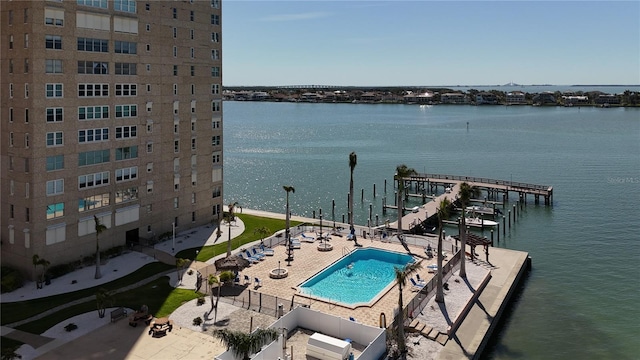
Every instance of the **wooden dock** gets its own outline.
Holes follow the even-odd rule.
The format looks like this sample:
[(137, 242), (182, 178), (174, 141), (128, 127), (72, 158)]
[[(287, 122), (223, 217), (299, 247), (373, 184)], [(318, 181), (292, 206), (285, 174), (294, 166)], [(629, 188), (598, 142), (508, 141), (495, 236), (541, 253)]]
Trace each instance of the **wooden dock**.
[[(403, 181), (409, 197), (422, 197), (425, 203), (416, 211), (402, 216), (402, 232), (410, 231), (414, 227), (425, 222), (431, 217), (435, 215), (440, 202), (446, 197), (452, 203), (457, 200), (461, 182), (465, 182), (478, 188), (487, 195), (484, 201), (494, 204), (506, 204), (510, 192), (518, 193), (519, 201), (526, 203), (528, 195), (533, 195), (536, 205), (543, 196), (545, 205), (551, 205), (553, 201), (553, 187), (549, 186), (502, 180), (453, 175), (433, 174), (417, 174), (400, 179), (394, 178), (394, 182)], [(397, 221), (387, 225), (391, 228), (397, 229)], [(437, 194), (440, 185), (444, 193), (437, 196), (432, 194)], [(392, 206), (384, 204), (385, 208), (392, 208)], [(450, 187), (450, 193), (443, 190)], [(477, 198), (472, 201), (482, 201)], [(427, 202), (427, 198), (432, 199)]]

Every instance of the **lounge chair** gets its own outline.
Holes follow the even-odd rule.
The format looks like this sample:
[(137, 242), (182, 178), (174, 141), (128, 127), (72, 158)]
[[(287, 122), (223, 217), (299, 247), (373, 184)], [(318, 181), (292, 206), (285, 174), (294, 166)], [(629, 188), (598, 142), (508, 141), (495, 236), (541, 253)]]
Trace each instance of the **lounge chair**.
[(427, 265), (427, 268), (429, 273), (433, 273), (437, 272), (438, 268), (437, 264), (430, 264), (432, 265)]
[(256, 263), (260, 261), (256, 258), (250, 256), (246, 256), (240, 253), (236, 256), (238, 256), (245, 259), (245, 260), (249, 261), (250, 265)]
[(412, 290), (419, 291), (421, 291), (424, 287), (426, 285), (421, 285), (417, 283), (416, 282), (413, 278), (410, 278), (410, 280), (412, 284)]
[(244, 285), (247, 285), (251, 283), (250, 277), (248, 275), (244, 275)]
[(260, 247), (262, 252), (267, 256), (273, 256), (275, 252), (273, 249), (265, 247), (266, 246), (262, 245)]
[(245, 255), (248, 257), (252, 257), (258, 260), (264, 260), (264, 255), (260, 254), (257, 254), (254, 248), (254, 252), (253, 254), (247, 250), (245, 251)]
[(301, 247), (301, 242), (296, 238), (292, 238), (290, 239), (291, 243), (291, 247), (294, 249), (300, 249)]
[(261, 280), (258, 278), (256, 276), (254, 281), (255, 283), (255, 288), (261, 287), (262, 285), (262, 284)]
[(316, 238), (314, 237), (308, 236), (303, 232), (302, 234), (301, 232), (302, 241), (308, 242), (312, 243), (315, 242)]
[(426, 286), (426, 282), (424, 280), (420, 279), (419, 275), (416, 275), (416, 279), (415, 281), (418, 285), (422, 286)]

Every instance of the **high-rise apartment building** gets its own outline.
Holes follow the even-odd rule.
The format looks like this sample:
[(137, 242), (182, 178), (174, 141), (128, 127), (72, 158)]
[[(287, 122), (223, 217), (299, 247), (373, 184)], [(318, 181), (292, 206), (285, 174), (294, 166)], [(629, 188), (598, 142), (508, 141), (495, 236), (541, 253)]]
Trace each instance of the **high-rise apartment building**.
[(156, 239), (171, 232), (174, 224), (177, 232), (217, 220), (222, 213), (222, 127), (221, 0), (160, 1), (156, 0), (1, 0), (0, 4), (1, 52), (0, 88), (1, 148), (1, 243), (2, 263), (23, 269), (27, 273), (33, 270), (32, 255), (47, 259), (52, 265), (72, 262), (94, 254), (96, 248), (95, 215), (107, 228), (99, 238), (101, 250)]

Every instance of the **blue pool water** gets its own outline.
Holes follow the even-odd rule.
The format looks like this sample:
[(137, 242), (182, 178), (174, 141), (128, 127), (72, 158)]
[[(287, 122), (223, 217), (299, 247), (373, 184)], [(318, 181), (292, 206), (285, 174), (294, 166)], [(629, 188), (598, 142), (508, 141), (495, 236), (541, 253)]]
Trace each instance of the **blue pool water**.
[(357, 249), (306, 281), (299, 286), (300, 290), (303, 294), (338, 302), (348, 305), (366, 304), (371, 302), (375, 297), (395, 279), (394, 267), (402, 267), (415, 260), (409, 255), (379, 249), (369, 248), (366, 249)]

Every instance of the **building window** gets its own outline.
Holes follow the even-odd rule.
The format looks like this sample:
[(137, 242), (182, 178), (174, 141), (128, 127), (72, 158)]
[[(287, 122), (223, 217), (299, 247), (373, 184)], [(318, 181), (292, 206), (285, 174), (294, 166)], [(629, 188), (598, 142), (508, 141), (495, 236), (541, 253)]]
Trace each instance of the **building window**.
[(29, 123), (30, 120), (29, 115), (29, 109), (27, 108), (25, 108), (25, 113), (24, 111), (25, 119), (25, 123)]
[(13, 49), (14, 40), (13, 35), (10, 35), (9, 38), (9, 49)]
[(46, 49), (56, 49), (60, 50), (62, 47), (62, 37), (57, 35), (45, 35), (45, 45)]
[(14, 134), (15, 133), (11, 132), (9, 134), (9, 146), (12, 147), (14, 146)]
[(192, 138), (191, 141), (191, 150), (196, 150), (196, 138)]
[(138, 168), (136, 167), (128, 167), (130, 168), (117, 169), (116, 172), (116, 182), (119, 182), (133, 180), (138, 178)]
[(78, 107), (78, 120), (88, 120), (107, 119), (109, 116), (109, 106), (88, 106), (86, 107)]
[(173, 95), (177, 95), (178, 93), (178, 86), (177, 84), (173, 84)]
[(174, 153), (179, 153), (179, 140), (174, 140)]
[(46, 146), (49, 147), (62, 146), (63, 144), (63, 132), (50, 132), (46, 134)]
[(60, 203), (51, 204), (47, 205), (46, 213), (46, 217), (48, 220), (58, 218), (64, 216), (64, 203), (62, 202)]
[(29, 84), (27, 83), (25, 83), (25, 98), (26, 100), (29, 96)]
[(136, 67), (137, 63), (120, 63), (116, 62), (115, 65), (115, 74), (118, 75), (137, 75)]
[(24, 73), (28, 73), (29, 71), (29, 59), (24, 59)]
[(47, 25), (58, 26), (63, 26), (64, 22), (64, 10), (48, 8), (45, 8), (45, 24)]
[(82, 5), (101, 8), (107, 9), (107, 0), (77, 0), (78, 5)]
[(194, 40), (194, 36), (195, 38), (194, 34), (194, 32), (195, 34), (194, 29), (190, 29), (190, 39), (193, 40)]
[(177, 38), (177, 28), (175, 27), (174, 26), (172, 31), (173, 33), (173, 38)]
[(9, 97), (12, 98), (14, 97), (14, 88), (13, 83), (10, 83), (9, 86)]
[(115, 131), (116, 131), (115, 135), (116, 139), (123, 139), (136, 138), (137, 136), (137, 128), (136, 124), (131, 126), (120, 126), (116, 127)]
[(110, 155), (109, 150), (99, 150), (93, 151), (82, 152), (78, 154), (78, 166), (85, 166), (98, 164), (103, 163), (108, 163), (110, 160)]
[(212, 121), (212, 129), (219, 129), (221, 124), (220, 120), (214, 119)]
[(221, 163), (221, 153), (219, 152), (217, 152), (212, 154), (212, 162), (213, 164), (217, 164)]
[(219, 186), (217, 186), (213, 188), (212, 194), (212, 198), (216, 198), (221, 196), (221, 187)]
[(191, 121), (191, 131), (194, 132), (196, 131), (196, 121), (197, 120), (193, 119)]
[(190, 11), (190, 21), (194, 21), (194, 16), (195, 18), (194, 12), (195, 11)]
[(28, 208), (25, 208), (25, 221), (28, 222), (30, 221), (30, 208), (26, 207)]
[(195, 58), (195, 50), (192, 46), (192, 48), (190, 48), (190, 56), (192, 59)]
[(9, 65), (8, 63), (9, 73), (12, 74), (13, 74), (14, 70), (14, 63), (13, 59), (9, 59)]
[[(110, 202), (109, 193), (103, 193), (105, 194), (100, 194), (79, 199), (78, 208), (78, 212), (83, 212), (109, 206)], [(93, 223), (93, 220), (90, 221)]]
[(108, 70), (109, 66), (108, 62), (88, 61), (78, 61), (78, 74), (109, 74)]
[(214, 77), (220, 77), (220, 67), (216, 66), (217, 67), (211, 67), (211, 76)]
[(115, 194), (115, 203), (121, 203), (136, 200), (138, 199), (138, 188), (136, 187), (132, 187), (125, 189), (116, 191)]
[(174, 197), (174, 209), (178, 209), (179, 207), (179, 199), (178, 197)]
[(135, 42), (119, 41), (115, 41), (115, 53), (126, 54), (137, 54), (137, 43)]
[(55, 156), (50, 156), (46, 158), (46, 171), (52, 171), (64, 169), (64, 155), (57, 155)]
[(58, 179), (54, 180), (48, 181), (46, 183), (46, 195), (48, 196), (62, 194), (64, 191), (64, 179)]
[(151, 92), (151, 84), (146, 84), (146, 90), (147, 92)]
[(78, 176), (78, 185), (79, 189), (83, 189), (92, 188), (100, 186), (109, 184), (109, 171), (105, 171), (91, 174), (82, 175)]
[(150, 4), (148, 3), (145, 4), (145, 9), (146, 11), (150, 11)]
[(220, 4), (220, 0), (211, 0), (211, 7), (217, 9), (219, 9)]
[(50, 74), (57, 73), (62, 73), (62, 60), (56, 59), (46, 59), (45, 62), (45, 72)]
[[(191, 95), (195, 95), (195, 84), (191, 84)], [(194, 110), (193, 112), (195, 112)]]
[(177, 19), (177, 8), (172, 8), (172, 13), (173, 19)]
[(28, 23), (29, 15), (28, 8), (25, 8), (24, 11), (23, 15), (24, 19), (24, 22), (25, 24)]
[(150, 30), (150, 24), (146, 24), (146, 31), (149, 32)]
[(177, 46), (173, 46), (173, 57), (177, 57)]
[(63, 120), (63, 108), (61, 107), (57, 107), (55, 108), (46, 108), (46, 122), (62, 122)]
[(176, 76), (178, 75), (178, 65), (173, 65), (173, 75)]
[(108, 40), (104, 39), (100, 39), (90, 38), (79, 37), (77, 40), (77, 51), (97, 52), (108, 53)]
[(216, 14), (211, 14), (211, 25), (214, 25), (219, 26), (220, 24), (220, 15)]
[(146, 44), (146, 51), (149, 52), (150, 50), (150, 44)]
[(213, 101), (212, 102), (212, 112), (220, 112), (221, 110), (221, 101), (219, 100), (215, 100)]
[(218, 95), (220, 92), (220, 85), (218, 84), (212, 84), (211, 87), (211, 94), (216, 95)]
[(125, 97), (130, 96), (137, 96), (137, 84), (129, 84), (123, 83), (125, 84), (115, 84), (115, 95), (117, 96), (121, 96)]
[(78, 86), (78, 97), (109, 97), (109, 84), (105, 84), (97, 83), (93, 84), (91, 83), (79, 83)]
[(153, 143), (147, 143), (147, 153), (152, 153), (153, 151)]
[(211, 52), (211, 56), (212, 60), (219, 60), (219, 50), (215, 49), (212, 49)]
[(29, 34), (24, 34), (24, 48), (28, 48), (29, 46)]
[(11, 124), (14, 120), (14, 110), (13, 108), (9, 108), (9, 121)]
[(219, 43), (220, 41), (219, 37), (219, 33), (217, 32), (212, 32), (211, 35), (211, 41), (215, 43)]
[[(28, 133), (24, 135), (25, 147), (25, 148), (29, 148), (30, 144), (30, 137)], [(29, 160), (27, 157), (25, 160)], [(29, 168), (27, 167), (26, 167), (27, 169)]]
[(136, 146), (129, 146), (131, 147), (116, 148), (115, 152), (116, 156), (116, 161), (122, 160), (133, 159), (138, 157), (138, 147)]
[(63, 96), (63, 84), (61, 83), (47, 83), (46, 86), (46, 98), (62, 98)]
[(121, 118), (136, 117), (137, 115), (137, 105), (116, 105), (115, 109), (116, 113), (115, 117), (117, 118)]
[(12, 25), (13, 23), (13, 10), (9, 10), (8, 15), (8, 21), (9, 25)]
[(136, 13), (136, 1), (134, 0), (114, 0), (114, 10), (132, 13)]
[(96, 129), (84, 129), (78, 131), (78, 143), (89, 143), (94, 142), (109, 141), (109, 128), (98, 128)]
[(219, 146), (221, 142), (220, 141), (220, 136), (218, 135), (214, 136), (212, 136), (212, 146)]

